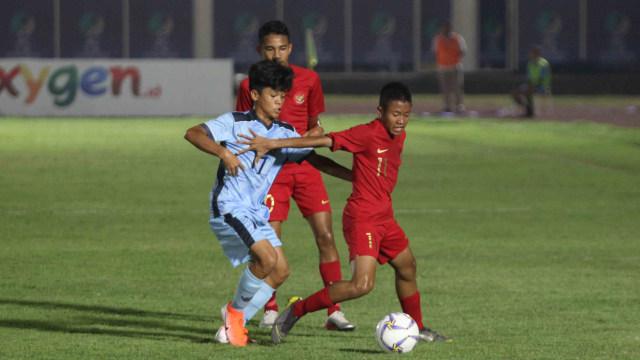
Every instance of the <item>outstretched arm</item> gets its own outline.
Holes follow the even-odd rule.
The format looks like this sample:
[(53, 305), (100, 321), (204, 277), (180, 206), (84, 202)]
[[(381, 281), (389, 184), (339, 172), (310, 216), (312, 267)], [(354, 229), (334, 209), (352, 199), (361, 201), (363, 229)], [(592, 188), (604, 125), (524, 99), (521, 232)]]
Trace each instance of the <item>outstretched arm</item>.
[(331, 147), (333, 144), (333, 140), (325, 135), (300, 137), (281, 139), (269, 139), (258, 135), (251, 129), (251, 136), (243, 134), (238, 134), (238, 136), (247, 139), (247, 141), (237, 141), (237, 143), (250, 145), (236, 154), (239, 155), (248, 151), (256, 151), (256, 162), (269, 151), (273, 149), (286, 148), (326, 147)]
[(207, 136), (206, 132), (202, 126), (203, 125), (197, 125), (187, 130), (185, 134), (185, 139), (204, 152), (214, 155), (222, 159), (229, 174), (233, 176), (237, 176), (239, 167), (242, 171), (246, 171), (239, 159), (230, 151), (226, 148), (218, 144)]
[(352, 170), (345, 167), (336, 162), (331, 159), (321, 155), (315, 154), (307, 157), (305, 160), (309, 162), (313, 166), (317, 169), (325, 173), (344, 180), (351, 182), (352, 180)]

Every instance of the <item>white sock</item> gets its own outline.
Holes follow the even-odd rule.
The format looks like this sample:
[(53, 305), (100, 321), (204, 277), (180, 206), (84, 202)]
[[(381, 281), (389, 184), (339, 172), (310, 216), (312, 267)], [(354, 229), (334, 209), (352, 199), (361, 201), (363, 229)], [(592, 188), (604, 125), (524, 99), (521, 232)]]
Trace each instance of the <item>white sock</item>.
[(245, 323), (251, 319), (259, 310), (263, 308), (265, 304), (269, 301), (275, 289), (270, 286), (264, 281), (260, 289), (256, 293), (253, 298), (246, 306), (244, 310), (244, 317)]
[(244, 270), (240, 278), (235, 296), (231, 305), (235, 309), (239, 311), (243, 311), (247, 305), (254, 297), (264, 282), (264, 280), (257, 278), (250, 270), (248, 265)]

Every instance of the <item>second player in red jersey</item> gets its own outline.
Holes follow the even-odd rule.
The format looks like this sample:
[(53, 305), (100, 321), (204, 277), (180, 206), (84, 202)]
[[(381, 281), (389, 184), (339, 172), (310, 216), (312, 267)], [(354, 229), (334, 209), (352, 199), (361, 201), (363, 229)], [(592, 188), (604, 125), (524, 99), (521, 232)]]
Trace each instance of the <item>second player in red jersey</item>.
[[(269, 222), (282, 240), (281, 223), (287, 219), (291, 204), (290, 199), (294, 199), (303, 216), (308, 222), (314, 235), (319, 252), (319, 269), (324, 285), (342, 280), (340, 264), (332, 229), (331, 211), (329, 199), (320, 172), (305, 161), (301, 164), (289, 163), (284, 166), (273, 184), (264, 202), (270, 209)], [(279, 120), (291, 124), (301, 136), (318, 136), (324, 133), (318, 117), (324, 110), (324, 98), (318, 74), (314, 71), (289, 64), (288, 59), (292, 49), (292, 45), (289, 40), (289, 32), (285, 24), (280, 21), (271, 21), (263, 24), (258, 33), (259, 41), (258, 52), (261, 57), (271, 60), (275, 59), (292, 69), (295, 75), (291, 90), (286, 93)], [(346, 319), (340, 309), (340, 305), (336, 304), (328, 309), (327, 328), (333, 330), (352, 330), (356, 327)], [(245, 79), (239, 86), (236, 111), (248, 111), (254, 106), (249, 94), (249, 79)], [(277, 316), (278, 307), (274, 295), (265, 306), (265, 313), (259, 325), (263, 327), (270, 327)]]

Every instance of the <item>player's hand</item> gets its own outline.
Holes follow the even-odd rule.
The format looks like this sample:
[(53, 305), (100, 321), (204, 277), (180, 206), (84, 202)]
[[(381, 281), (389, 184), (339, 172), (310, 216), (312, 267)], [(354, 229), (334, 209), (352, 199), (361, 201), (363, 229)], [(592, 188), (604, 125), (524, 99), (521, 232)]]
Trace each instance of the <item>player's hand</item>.
[(271, 149), (269, 146), (270, 139), (260, 136), (254, 132), (250, 127), (251, 136), (239, 133), (238, 136), (247, 139), (247, 141), (237, 141), (236, 143), (242, 144), (249, 145), (248, 147), (238, 152), (237, 155), (250, 151), (254, 151), (256, 154), (254, 165), (257, 165), (260, 159)]
[(230, 175), (236, 177), (239, 173), (240, 168), (243, 172), (245, 171), (244, 167), (239, 159), (232, 152), (227, 150), (222, 154), (221, 158), (224, 162), (227, 171)]

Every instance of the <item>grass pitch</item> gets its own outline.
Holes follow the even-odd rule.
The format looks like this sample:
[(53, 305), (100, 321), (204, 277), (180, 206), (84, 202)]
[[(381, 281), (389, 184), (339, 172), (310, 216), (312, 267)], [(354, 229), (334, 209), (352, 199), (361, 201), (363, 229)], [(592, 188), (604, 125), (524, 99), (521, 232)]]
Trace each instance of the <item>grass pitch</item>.
[[(271, 346), (267, 330), (259, 329), (255, 320), (247, 326), (259, 344), (241, 349), (210, 342), (219, 325), (219, 308), (233, 296), (240, 270), (232, 270), (208, 227), (208, 192), (212, 186), (218, 160), (195, 149), (181, 137), (187, 128), (205, 119), (29, 119), (1, 118), (0, 129), (0, 359), (377, 359), (391, 356), (379, 351), (373, 337), (375, 324), (387, 313), (400, 310), (394, 291), (392, 269), (380, 266), (374, 291), (367, 296), (343, 304), (343, 310), (358, 327), (353, 333), (336, 333), (323, 330), (325, 313), (313, 313), (303, 318), (283, 344)], [(409, 127), (400, 178), (393, 197), (396, 217), (407, 233), (417, 260), (425, 324), (455, 339), (451, 344), (419, 344), (407, 358), (460, 359), (635, 359), (640, 358), (640, 216), (640, 131), (602, 125), (490, 120), (430, 120), (414, 117)], [(310, 229), (294, 207), (283, 228), (285, 249), (293, 274), (279, 291), (280, 306), (292, 295), (308, 296), (322, 285), (317, 268), (317, 253)], [(345, 277), (350, 277), (345, 247), (339, 218), (351, 185), (325, 176), (334, 211), (334, 227)], [(325, 116), (323, 122), (329, 131), (344, 129), (371, 118)], [(320, 151), (350, 166), (350, 154)]]

